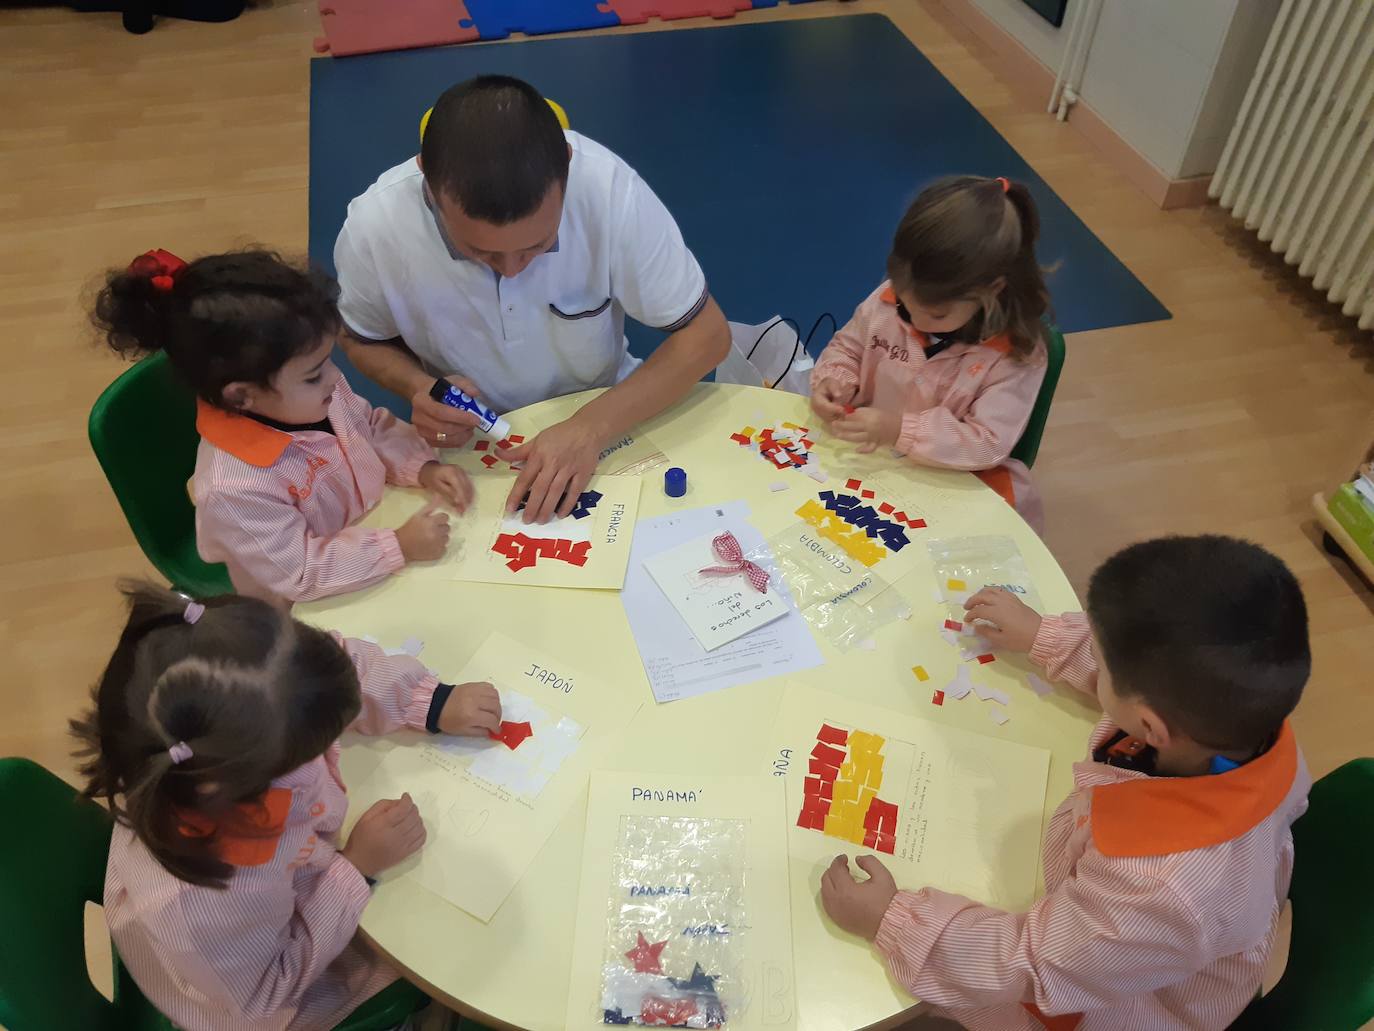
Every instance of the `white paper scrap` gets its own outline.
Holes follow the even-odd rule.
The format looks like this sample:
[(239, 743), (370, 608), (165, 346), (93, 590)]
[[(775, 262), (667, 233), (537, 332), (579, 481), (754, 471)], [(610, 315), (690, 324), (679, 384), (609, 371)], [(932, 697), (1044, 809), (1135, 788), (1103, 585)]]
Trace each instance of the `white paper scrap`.
[(1054, 688), (1039, 677), (1032, 673), (1027, 673), (1026, 678), (1028, 685), (1037, 696), (1045, 697), (1053, 693)]
[(789, 485), (784, 482), (776, 482), (771, 484), (769, 488), (771, 492), (780, 492), (789, 489)]
[(1010, 717), (1001, 709), (994, 708), (987, 711), (990, 717), (994, 723), (1000, 726), (1008, 722)]
[(957, 700), (962, 699), (968, 695), (976, 686), (969, 676), (968, 667), (960, 667), (957, 671), (955, 677), (945, 688), (946, 695)]

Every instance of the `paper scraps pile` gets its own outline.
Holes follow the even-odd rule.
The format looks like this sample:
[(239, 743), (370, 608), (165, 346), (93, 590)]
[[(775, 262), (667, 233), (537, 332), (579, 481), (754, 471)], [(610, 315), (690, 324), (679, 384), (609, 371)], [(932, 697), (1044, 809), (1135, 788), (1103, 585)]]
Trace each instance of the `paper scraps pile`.
[(816, 443), (809, 437), (810, 429), (790, 422), (783, 422), (776, 426), (767, 426), (760, 429), (750, 425), (730, 435), (730, 439), (758, 454), (778, 469), (798, 468), (818, 482), (826, 482), (828, 477), (811, 451)]

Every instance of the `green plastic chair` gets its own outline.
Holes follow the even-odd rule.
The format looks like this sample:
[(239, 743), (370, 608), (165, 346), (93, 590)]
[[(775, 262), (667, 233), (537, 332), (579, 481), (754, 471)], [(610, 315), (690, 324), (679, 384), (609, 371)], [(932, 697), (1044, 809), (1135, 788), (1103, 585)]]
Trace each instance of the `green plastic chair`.
[[(75, 790), (38, 764), (23, 758), (0, 758), (0, 806), (11, 832), (0, 836), (0, 1025), (10, 1031), (173, 1031), (173, 1025), (148, 1002), (116, 955), (114, 966), (114, 1000), (108, 1002), (89, 981), (85, 952), (84, 904), (102, 900), (112, 821), (104, 807), (77, 799)], [(398, 981), (355, 1010), (335, 1031), (381, 1031), (399, 1024), (429, 1000), (408, 982)]]
[(1046, 425), (1065, 359), (1066, 347), (1063, 333), (1054, 324), (1046, 323), (1047, 369), (1028, 423), (1020, 439), (1010, 454), (1011, 458), (1019, 460), (1028, 468), (1034, 465)]
[(1288, 964), (1278, 984), (1267, 994), (1255, 1000), (1231, 1026), (1230, 1031), (1355, 1031), (1374, 1018), (1374, 894), (1369, 887), (1370, 857), (1374, 852), (1374, 758), (1354, 759), (1317, 781), (1310, 792), (1308, 811), (1294, 825), (1295, 863), (1289, 896), (1292, 907), (1292, 928)]
[(127, 369), (102, 393), (91, 410), (88, 422), (89, 441), (140, 546), (149, 560), (174, 587), (199, 598), (233, 592), (225, 566), (203, 562), (196, 550), (193, 506), (186, 485), (194, 470), (199, 437), (195, 429), (195, 398), (174, 376), (164, 353), (158, 352)]

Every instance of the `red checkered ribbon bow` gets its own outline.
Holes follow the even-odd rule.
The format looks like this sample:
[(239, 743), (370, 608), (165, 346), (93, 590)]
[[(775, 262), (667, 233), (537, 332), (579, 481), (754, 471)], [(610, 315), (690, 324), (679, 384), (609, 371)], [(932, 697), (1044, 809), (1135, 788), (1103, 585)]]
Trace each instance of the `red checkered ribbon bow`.
[(700, 570), (701, 575), (722, 576), (743, 572), (755, 589), (762, 593), (766, 591), (771, 576), (761, 567), (755, 563), (744, 558), (740, 544), (732, 532), (725, 532), (715, 537), (711, 543), (716, 556), (728, 565), (708, 567)]

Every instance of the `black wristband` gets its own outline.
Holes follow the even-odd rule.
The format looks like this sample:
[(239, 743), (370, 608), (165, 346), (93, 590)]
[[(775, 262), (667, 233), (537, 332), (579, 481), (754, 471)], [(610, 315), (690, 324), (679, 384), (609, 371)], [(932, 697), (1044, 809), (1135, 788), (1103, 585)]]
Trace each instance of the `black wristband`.
[(436, 687), (426, 716), (425, 729), (432, 734), (437, 734), (441, 732), (439, 726), (439, 717), (449, 697), (454, 689), (453, 685), (441, 683)]

